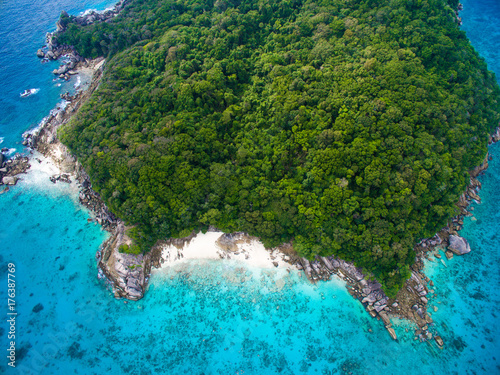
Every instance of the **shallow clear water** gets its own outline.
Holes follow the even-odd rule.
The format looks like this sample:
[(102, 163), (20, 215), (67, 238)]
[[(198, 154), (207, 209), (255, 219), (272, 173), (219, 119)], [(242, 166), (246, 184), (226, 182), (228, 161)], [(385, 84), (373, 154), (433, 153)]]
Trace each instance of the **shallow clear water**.
[[(426, 271), (435, 284), (435, 296), (430, 298), (430, 306), (439, 307), (432, 315), (436, 323), (433, 332), (439, 331), (446, 343), (442, 351), (433, 345), (413, 341), (413, 328), (407, 322), (397, 322), (398, 343), (393, 341), (380, 323), (370, 318), (359, 303), (351, 298), (339, 280), (311, 286), (301, 275), (280, 270), (260, 270), (229, 261), (198, 261), (179, 265), (153, 275), (147, 297), (136, 303), (117, 301), (96, 278), (95, 253), (106, 234), (87, 220), (89, 213), (77, 204), (75, 187), (51, 184), (40, 166), (7, 194), (0, 196), (0, 300), (1, 306), (0, 350), (7, 350), (7, 262), (16, 263), (17, 312), (16, 345), (19, 350), (16, 369), (7, 368), (7, 358), (0, 356), (0, 373), (55, 374), (330, 374), (338, 373), (367, 374), (490, 374), (499, 372), (500, 334), (498, 326), (499, 302), (500, 215), (496, 198), (500, 192), (500, 148), (494, 145), (491, 149), (494, 159), (483, 177), (482, 204), (474, 205), (474, 219), (466, 219), (463, 233), (470, 241), (473, 253), (441, 263), (427, 263)], [(47, 30), (52, 30), (59, 11), (45, 10), (40, 1), (24, 0), (15, 4), (0, 3), (0, 28), (3, 38), (14, 38), (6, 45), (1, 45), (0, 136), (5, 138), (4, 145), (17, 148), (22, 132), (45, 116), (55, 104), (60, 90), (52, 80), (51, 67), (39, 64), (34, 54)], [(500, 74), (498, 59), (500, 10), (496, 1), (468, 1), (462, 14), (464, 29), (494, 71)], [(90, 7), (102, 9), (108, 4), (65, 0), (57, 2), (61, 9), (80, 11)], [(19, 91), (40, 86), (40, 93), (24, 101), (19, 99)], [(15, 13), (22, 25), (18, 26), (11, 22)], [(31, 15), (23, 14), (19, 9), (31, 9)]]

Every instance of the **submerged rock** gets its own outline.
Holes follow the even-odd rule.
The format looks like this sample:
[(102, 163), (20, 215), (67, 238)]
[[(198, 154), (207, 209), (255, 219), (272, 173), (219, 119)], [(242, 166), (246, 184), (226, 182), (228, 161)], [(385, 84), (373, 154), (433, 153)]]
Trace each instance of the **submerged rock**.
[(81, 359), (85, 353), (85, 351), (81, 349), (81, 345), (77, 342), (73, 342), (71, 346), (68, 349), (68, 356), (73, 359)]
[(437, 344), (441, 347), (445, 344), (444, 343), (441, 337), (439, 336), (434, 336), (434, 338)]
[(39, 303), (33, 307), (32, 311), (36, 313), (40, 312), (44, 308), (42, 304), (40, 303)]
[(386, 328), (389, 333), (391, 336), (393, 340), (397, 340), (397, 336), (394, 329), (391, 327), (387, 328)]

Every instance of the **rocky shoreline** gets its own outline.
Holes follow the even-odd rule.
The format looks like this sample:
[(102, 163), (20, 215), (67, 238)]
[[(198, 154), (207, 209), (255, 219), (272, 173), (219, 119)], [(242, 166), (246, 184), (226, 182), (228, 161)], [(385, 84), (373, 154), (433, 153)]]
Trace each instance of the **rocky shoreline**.
[(0, 195), (5, 193), (10, 190), (10, 186), (16, 185), (19, 179), (20, 179), (19, 175), (27, 172), (30, 167), (29, 158), (20, 154), (16, 154), (12, 159), (6, 159), (3, 153), (0, 153)]
[[(440, 349), (445, 344), (435, 328), (432, 317), (428, 309), (428, 294), (434, 294), (433, 283), (423, 272), (424, 259), (441, 258), (440, 251), (445, 251), (446, 258), (450, 259), (455, 255), (462, 255), (471, 251), (468, 241), (457, 234), (463, 224), (463, 216), (471, 216), (467, 208), (472, 200), (480, 201), (478, 191), (481, 185), (476, 177), (487, 168), (488, 155), (483, 164), (470, 172), (471, 182), (457, 204), (462, 214), (450, 220), (450, 225), (444, 228), (432, 238), (423, 240), (415, 246), (417, 260), (411, 268), (411, 277), (395, 298), (389, 298), (383, 291), (379, 283), (363, 273), (351, 263), (334, 257), (317, 257), (312, 261), (301, 257), (295, 252), (291, 243), (285, 244), (273, 249), (268, 249), (272, 260), (278, 257), (291, 266), (304, 271), (306, 276), (312, 283), (329, 280), (334, 275), (345, 281), (349, 293), (361, 302), (371, 316), (382, 322), (392, 338), (396, 341), (397, 337), (390, 318), (401, 318), (414, 322), (417, 327), (415, 331), (415, 340), (426, 341), (434, 340)], [(160, 267), (165, 261), (162, 257), (162, 251), (166, 246), (173, 245), (178, 249), (176, 258), (183, 258), (182, 250), (197, 234), (193, 232), (189, 237), (159, 241), (146, 255), (121, 254), (118, 246), (129, 241), (124, 234), (123, 225), (104, 245), (102, 251), (97, 254), (101, 277), (106, 276), (114, 290), (115, 296), (135, 300), (142, 298), (146, 291), (151, 269)], [(220, 249), (219, 255), (221, 259), (231, 259), (241, 243), (259, 240), (241, 232), (224, 234), (217, 242)], [(500, 127), (490, 141), (500, 140)], [(216, 227), (208, 231), (217, 231)], [(276, 267), (279, 263), (273, 262)]]
[(46, 34), (46, 44), (41, 48), (36, 51), (36, 55), (44, 61), (53, 60), (57, 60), (62, 56), (68, 56), (71, 60), (59, 68), (53, 71), (53, 73), (64, 79), (69, 79), (69, 75), (77, 74), (74, 71), (76, 64), (81, 58), (73, 48), (65, 45), (61, 46), (57, 45), (57, 42), (55, 36), (59, 33), (65, 30), (65, 26), (61, 21), (62, 18), (69, 18), (73, 22), (81, 26), (86, 26), (100, 22), (108, 22), (117, 15), (118, 15), (125, 5), (128, 0), (121, 0), (111, 9), (107, 9), (102, 12), (92, 11), (86, 12), (80, 16), (70, 16), (66, 11), (62, 11), (60, 19), (56, 23), (56, 32)]

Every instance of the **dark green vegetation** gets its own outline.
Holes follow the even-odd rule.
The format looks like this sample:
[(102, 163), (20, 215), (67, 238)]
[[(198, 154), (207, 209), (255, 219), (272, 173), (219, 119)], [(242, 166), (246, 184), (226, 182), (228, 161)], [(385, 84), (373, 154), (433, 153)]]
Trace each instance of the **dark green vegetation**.
[(182, 236), (211, 224), (225, 231), (244, 231), (261, 238), (270, 247), (293, 239), (295, 250), (307, 257), (333, 254), (354, 262), (377, 277), (389, 294), (394, 294), (409, 275), (409, 266), (414, 260), (413, 246), (421, 238), (434, 235), (456, 211), (455, 205), (469, 180), (467, 171), (483, 161), (489, 134), (499, 123), (499, 87), (456, 23), (454, 12), (444, 0), (258, 1), (133, 0), (113, 22), (82, 28), (65, 19), (68, 28), (58, 41), (74, 45), (86, 57), (109, 56), (102, 84), (75, 119), (61, 133), (61, 138), (83, 163), (95, 186), (111, 209), (127, 223), (137, 225), (132, 236), (143, 250), (160, 238)]

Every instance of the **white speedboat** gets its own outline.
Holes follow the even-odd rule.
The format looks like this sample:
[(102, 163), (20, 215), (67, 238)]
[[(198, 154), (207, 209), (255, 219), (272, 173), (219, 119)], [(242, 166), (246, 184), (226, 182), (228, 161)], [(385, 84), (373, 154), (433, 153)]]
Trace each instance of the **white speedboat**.
[(30, 96), (35, 94), (40, 90), (38, 89), (29, 89), (27, 90), (26, 90), (20, 94), (21, 99), (22, 98)]

